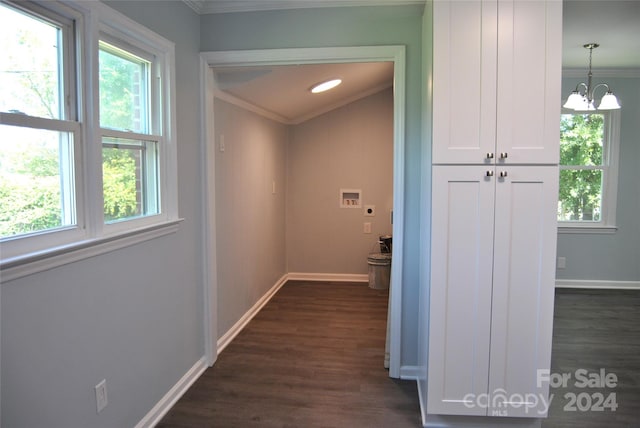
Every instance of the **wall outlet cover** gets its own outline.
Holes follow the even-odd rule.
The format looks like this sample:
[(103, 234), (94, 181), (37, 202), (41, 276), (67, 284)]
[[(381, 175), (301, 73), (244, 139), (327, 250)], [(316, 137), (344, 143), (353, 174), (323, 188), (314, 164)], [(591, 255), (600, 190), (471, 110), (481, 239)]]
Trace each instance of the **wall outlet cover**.
[(97, 412), (99, 413), (107, 406), (108, 402), (106, 382), (106, 379), (103, 379), (100, 383), (95, 386), (95, 392)]

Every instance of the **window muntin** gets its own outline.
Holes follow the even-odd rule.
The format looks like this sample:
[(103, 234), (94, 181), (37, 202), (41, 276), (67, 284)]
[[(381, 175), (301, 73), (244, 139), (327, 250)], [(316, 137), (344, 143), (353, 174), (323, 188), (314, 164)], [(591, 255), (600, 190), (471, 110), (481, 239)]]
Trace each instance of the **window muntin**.
[(560, 182), (558, 208), (558, 224), (563, 227), (606, 227), (613, 226), (615, 218), (616, 184), (615, 167), (617, 156), (617, 135), (614, 131), (616, 112), (573, 113), (562, 113), (561, 120), (560, 147)]

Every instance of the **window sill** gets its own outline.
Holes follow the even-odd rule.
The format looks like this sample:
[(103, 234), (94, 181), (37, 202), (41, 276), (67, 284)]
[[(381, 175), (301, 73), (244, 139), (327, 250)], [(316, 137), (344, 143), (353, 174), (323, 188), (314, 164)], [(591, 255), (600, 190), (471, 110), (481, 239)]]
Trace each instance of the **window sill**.
[(0, 282), (4, 283), (10, 281), (33, 274), (51, 269), (88, 258), (104, 254), (176, 232), (183, 219), (176, 219), (159, 224), (125, 232), (117, 235), (82, 241), (71, 244), (13, 258), (2, 261), (0, 265)]
[(596, 227), (578, 226), (562, 226), (558, 225), (558, 233), (561, 234), (614, 234), (618, 231), (616, 226), (600, 226)]

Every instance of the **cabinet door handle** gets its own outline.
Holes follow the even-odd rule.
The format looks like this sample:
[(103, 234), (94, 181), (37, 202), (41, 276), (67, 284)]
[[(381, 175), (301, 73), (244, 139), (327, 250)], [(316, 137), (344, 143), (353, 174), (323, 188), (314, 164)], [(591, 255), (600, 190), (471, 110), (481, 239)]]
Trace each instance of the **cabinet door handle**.
[(494, 175), (494, 171), (492, 170), (487, 170), (486, 172), (486, 176), (489, 177), (495, 176)]
[(500, 154), (500, 158), (503, 159), (509, 158), (508, 157), (508, 153), (506, 152), (501, 152)]
[(486, 158), (489, 159), (493, 159), (494, 157), (494, 153), (490, 152), (489, 151), (486, 155)]
[(499, 175), (502, 179), (503, 178), (507, 177), (508, 173), (507, 175), (507, 171), (501, 171)]

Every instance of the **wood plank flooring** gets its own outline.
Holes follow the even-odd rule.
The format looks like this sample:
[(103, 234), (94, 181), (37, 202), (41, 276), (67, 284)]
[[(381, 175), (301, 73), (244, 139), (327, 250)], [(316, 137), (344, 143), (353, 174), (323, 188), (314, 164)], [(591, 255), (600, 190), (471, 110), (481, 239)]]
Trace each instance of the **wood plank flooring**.
[[(565, 387), (552, 388), (553, 398), (548, 419), (543, 421), (542, 428), (635, 428), (640, 427), (640, 291), (622, 290), (578, 290), (560, 289), (556, 291), (551, 373), (568, 373), (572, 376)], [(590, 373), (598, 373), (601, 368), (617, 375), (618, 381), (616, 388), (583, 388), (576, 386), (576, 370), (585, 369)], [(572, 405), (566, 394), (586, 394), (590, 396), (582, 398), (582, 407), (587, 409), (591, 395), (601, 393), (605, 397), (615, 392), (618, 406), (617, 411), (580, 411), (578, 405)], [(565, 405), (574, 410), (564, 410)]]
[[(420, 427), (418, 398), (415, 382), (390, 379), (383, 365), (388, 292), (369, 289), (365, 284), (288, 282), (219, 357), (215, 366), (207, 370), (158, 425), (162, 427), (334, 427), (339, 428)], [(584, 389), (575, 387), (575, 376), (566, 387), (551, 389), (554, 396), (548, 418), (543, 421), (542, 428), (640, 428), (640, 291), (609, 291), (557, 290), (556, 295), (551, 373), (574, 373), (581, 368), (597, 373), (601, 367), (618, 376), (617, 388)], [(614, 412), (564, 411), (568, 401), (564, 393), (615, 392), (619, 408)]]
[(157, 426), (162, 427), (347, 427), (351, 428), (392, 427), (420, 427), (418, 396), (415, 382), (390, 379), (383, 366), (388, 292), (369, 289), (366, 284), (288, 282), (222, 353), (214, 366), (206, 371)]

